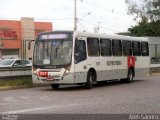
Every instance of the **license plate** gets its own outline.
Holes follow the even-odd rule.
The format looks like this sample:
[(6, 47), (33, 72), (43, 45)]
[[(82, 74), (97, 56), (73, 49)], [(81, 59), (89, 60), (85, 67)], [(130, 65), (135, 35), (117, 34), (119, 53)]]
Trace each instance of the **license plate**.
[(53, 81), (55, 79), (53, 78), (48, 78), (45, 80), (49, 81)]

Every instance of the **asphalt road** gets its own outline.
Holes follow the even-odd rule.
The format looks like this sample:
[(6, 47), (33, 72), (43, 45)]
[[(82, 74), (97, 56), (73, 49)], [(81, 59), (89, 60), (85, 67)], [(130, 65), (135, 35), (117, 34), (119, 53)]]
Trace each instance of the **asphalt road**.
[(18, 114), (136, 114), (160, 114), (160, 76), (149, 76), (142, 78), (138, 78), (133, 82), (129, 84), (122, 83), (118, 81), (119, 82), (114, 82), (97, 85), (95, 85), (93, 89), (89, 90), (86, 89), (82, 86), (63, 86), (58, 90), (53, 90), (50, 86), (20, 89), (4, 91), (0, 91), (0, 113), (3, 114), (7, 113)]

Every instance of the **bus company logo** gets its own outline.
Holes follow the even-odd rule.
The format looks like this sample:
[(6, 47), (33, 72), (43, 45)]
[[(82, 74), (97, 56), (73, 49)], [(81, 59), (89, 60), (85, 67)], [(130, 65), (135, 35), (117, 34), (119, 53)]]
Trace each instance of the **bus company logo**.
[(107, 66), (108, 66), (121, 65), (122, 65), (122, 61), (107, 61)]
[(132, 59), (130, 57), (130, 63), (132, 66), (133, 63)]
[(128, 59), (128, 67), (132, 67), (130, 66), (134, 67), (135, 65), (135, 57), (133, 57), (129, 56)]

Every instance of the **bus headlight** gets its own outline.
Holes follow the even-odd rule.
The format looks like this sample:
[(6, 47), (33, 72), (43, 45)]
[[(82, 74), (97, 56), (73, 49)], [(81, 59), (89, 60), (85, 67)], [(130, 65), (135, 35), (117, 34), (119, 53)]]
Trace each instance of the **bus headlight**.
[(32, 73), (36, 75), (37, 73), (37, 72), (36, 68), (32, 67)]
[(70, 66), (66, 68), (64, 73), (63, 76), (67, 75), (71, 72), (70, 71), (71, 66)]

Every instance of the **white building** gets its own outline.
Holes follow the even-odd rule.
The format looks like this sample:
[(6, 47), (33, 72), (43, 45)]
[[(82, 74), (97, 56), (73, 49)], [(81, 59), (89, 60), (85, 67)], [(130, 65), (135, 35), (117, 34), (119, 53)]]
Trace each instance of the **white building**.
[(149, 41), (150, 55), (151, 60), (151, 64), (160, 64), (160, 37), (148, 37)]

